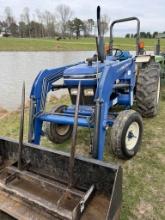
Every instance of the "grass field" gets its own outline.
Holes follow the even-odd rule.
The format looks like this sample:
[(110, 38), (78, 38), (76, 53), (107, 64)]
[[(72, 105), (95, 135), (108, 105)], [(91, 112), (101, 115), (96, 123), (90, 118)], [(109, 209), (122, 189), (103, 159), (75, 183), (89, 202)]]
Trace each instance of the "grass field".
[[(0, 51), (83, 51), (96, 50), (95, 42), (95, 38), (81, 38), (77, 40), (78, 39), (66, 39), (58, 41), (55, 39), (38, 39), (32, 38), (34, 39), (22, 38), (12, 38), (8, 37), (10, 38), (0, 38)], [(121, 38), (115, 38), (114, 42), (114, 46), (122, 49), (135, 50), (135, 39)], [(155, 45), (156, 43), (156, 39), (144, 39), (145, 46), (146, 50), (154, 50)], [(165, 39), (161, 39), (161, 49), (165, 51)], [(106, 38), (106, 43), (108, 43), (109, 38)]]
[[(111, 152), (107, 134), (106, 149), (104, 159), (105, 161), (114, 163), (121, 164), (123, 168), (123, 200), (121, 220), (137, 220), (135, 219), (143, 220), (163, 220), (165, 216), (165, 146), (165, 89), (162, 88), (161, 94), (160, 111), (158, 116), (154, 118), (150, 119), (144, 119), (144, 133), (143, 140), (140, 152), (132, 159), (128, 161), (119, 160), (113, 156)], [(12, 112), (1, 118), (0, 123), (1, 128), (0, 133), (1, 136), (6, 136), (18, 139), (19, 127), (19, 112)], [(77, 154), (82, 154), (88, 157), (89, 135), (88, 129), (78, 129)], [(51, 143), (44, 137), (41, 144), (55, 149), (57, 149), (69, 152), (70, 140), (61, 145), (56, 145)], [(49, 104), (48, 109), (59, 102), (66, 104), (68, 101), (67, 97), (61, 100), (52, 99)], [(27, 140), (28, 122), (28, 109), (27, 107), (25, 117), (26, 121), (25, 126), (25, 132), (24, 139)]]

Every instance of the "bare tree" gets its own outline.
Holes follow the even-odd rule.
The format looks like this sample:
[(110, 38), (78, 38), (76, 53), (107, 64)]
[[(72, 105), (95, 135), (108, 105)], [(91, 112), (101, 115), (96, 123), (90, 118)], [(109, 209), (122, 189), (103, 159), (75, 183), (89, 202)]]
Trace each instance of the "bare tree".
[(55, 15), (48, 11), (45, 11), (43, 16), (44, 20), (44, 23), (46, 27), (47, 32), (47, 36), (50, 37), (51, 37), (55, 36), (55, 28), (56, 20)]
[(57, 11), (57, 15), (58, 15), (61, 27), (62, 38), (63, 37), (66, 35), (67, 25), (68, 21), (69, 21), (73, 14), (73, 13), (70, 7), (63, 4), (59, 5), (58, 5), (56, 9)]
[(40, 21), (41, 27), (41, 36), (44, 37), (44, 16), (40, 10), (38, 9), (36, 9), (36, 12), (39, 23)]
[(84, 36), (87, 36), (92, 35), (94, 26), (95, 23), (93, 19), (89, 19), (85, 21), (84, 22)]
[(31, 37), (31, 35), (30, 28), (31, 30), (30, 25), (30, 11), (28, 7), (26, 7), (23, 9), (23, 13), (21, 15), (21, 20), (26, 23), (24, 24), (27, 24), (28, 28), (29, 37)]
[(6, 7), (4, 13), (5, 11), (5, 20), (8, 26), (9, 27), (13, 22), (14, 24), (14, 19), (11, 8), (10, 7)]
[(5, 23), (4, 21), (5, 27), (4, 25), (5, 32), (9, 32), (11, 35), (15, 37), (18, 36), (18, 26), (15, 21), (12, 11), (13, 10), (9, 7), (6, 7), (4, 13), (5, 11)]
[(109, 19), (108, 15), (104, 14), (102, 17), (101, 22), (102, 31), (103, 35), (107, 32), (109, 28), (110, 18)]

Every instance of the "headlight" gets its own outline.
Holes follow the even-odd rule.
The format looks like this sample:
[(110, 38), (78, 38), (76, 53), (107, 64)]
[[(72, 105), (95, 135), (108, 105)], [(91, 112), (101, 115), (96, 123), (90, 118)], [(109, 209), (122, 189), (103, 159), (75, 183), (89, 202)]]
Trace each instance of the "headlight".
[(84, 91), (84, 95), (87, 96), (93, 96), (94, 94), (94, 93), (93, 89), (85, 89)]
[(71, 89), (71, 95), (77, 95), (78, 90), (76, 89)]

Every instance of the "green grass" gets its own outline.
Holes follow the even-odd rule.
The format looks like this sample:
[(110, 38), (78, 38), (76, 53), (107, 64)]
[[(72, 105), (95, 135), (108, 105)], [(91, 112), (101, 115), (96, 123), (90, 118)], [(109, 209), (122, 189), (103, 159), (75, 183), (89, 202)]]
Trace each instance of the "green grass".
[[(110, 151), (108, 136), (106, 143), (105, 161), (114, 163), (121, 164), (123, 168), (123, 202), (121, 214), (121, 220), (126, 220), (130, 219), (134, 220), (138, 219), (151, 220), (163, 220), (165, 215), (165, 204), (164, 206), (165, 198), (165, 136), (165, 89), (162, 89), (161, 94), (160, 111), (158, 116), (151, 119), (144, 119), (144, 134), (140, 152), (132, 159), (128, 161), (117, 160)], [(9, 114), (0, 120), (0, 125), (1, 129), (0, 134), (6, 136), (18, 139), (19, 127), (19, 112), (14, 112)], [(77, 153), (82, 154), (88, 157), (89, 135), (88, 129), (79, 129), (78, 132), (77, 149)], [(42, 145), (56, 149), (62, 150), (68, 152), (69, 150), (68, 146), (70, 146), (70, 140), (65, 143), (61, 145), (57, 145), (53, 144), (44, 137), (42, 140)], [(49, 102), (48, 108), (50, 108), (54, 105), (58, 103), (66, 104), (69, 100), (66, 98), (61, 100), (53, 99)], [(25, 120), (25, 135), (24, 139), (27, 140), (28, 109), (26, 109)], [(109, 131), (107, 136), (109, 135)]]
[[(83, 51), (96, 50), (95, 42), (95, 38), (81, 38), (77, 40), (78, 39), (65, 39), (58, 41), (55, 39), (51, 39), (45, 38), (47, 39), (35, 38), (30, 39), (28, 38), (14, 38), (8, 37), (10, 38), (0, 38), (0, 51)], [(118, 47), (122, 49), (133, 50), (135, 50), (135, 39), (121, 38), (116, 38), (115, 37), (114, 42), (115, 47)], [(157, 41), (154, 39), (144, 39), (146, 50), (153, 50)], [(165, 50), (165, 39), (161, 39), (161, 46), (162, 50)], [(106, 38), (106, 43), (108, 43), (109, 38)]]

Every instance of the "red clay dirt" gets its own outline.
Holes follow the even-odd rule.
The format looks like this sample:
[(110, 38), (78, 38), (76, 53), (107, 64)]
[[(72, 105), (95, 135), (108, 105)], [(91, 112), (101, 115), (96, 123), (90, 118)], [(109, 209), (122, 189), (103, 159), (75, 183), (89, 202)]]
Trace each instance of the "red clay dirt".
[(1, 107), (0, 108), (0, 119), (8, 113), (9, 112), (5, 109)]

